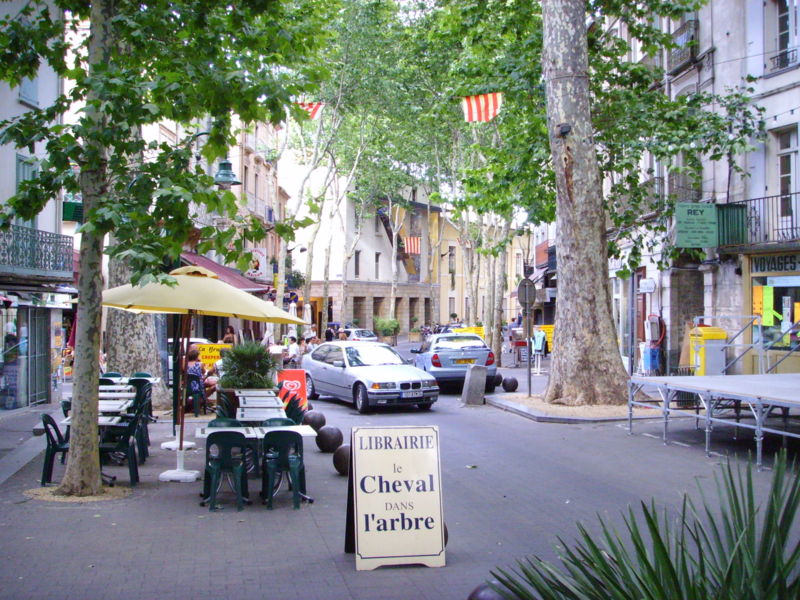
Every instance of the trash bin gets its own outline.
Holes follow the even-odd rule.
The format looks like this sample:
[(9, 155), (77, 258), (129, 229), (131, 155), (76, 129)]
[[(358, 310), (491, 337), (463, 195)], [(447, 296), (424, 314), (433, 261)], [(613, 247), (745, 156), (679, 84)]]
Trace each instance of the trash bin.
[(695, 368), (695, 375), (720, 375), (725, 374), (726, 357), (725, 346), (727, 339), (727, 334), (725, 330), (719, 327), (699, 326), (692, 329), (690, 333), (690, 362)]

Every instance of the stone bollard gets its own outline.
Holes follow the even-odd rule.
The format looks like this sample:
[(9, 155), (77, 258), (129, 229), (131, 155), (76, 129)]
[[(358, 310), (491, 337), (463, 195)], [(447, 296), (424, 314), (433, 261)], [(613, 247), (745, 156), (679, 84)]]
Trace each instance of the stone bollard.
[(461, 401), (461, 406), (470, 405), (480, 405), (484, 404), (484, 397), (486, 382), (487, 367), (480, 365), (472, 365), (467, 372), (462, 390)]

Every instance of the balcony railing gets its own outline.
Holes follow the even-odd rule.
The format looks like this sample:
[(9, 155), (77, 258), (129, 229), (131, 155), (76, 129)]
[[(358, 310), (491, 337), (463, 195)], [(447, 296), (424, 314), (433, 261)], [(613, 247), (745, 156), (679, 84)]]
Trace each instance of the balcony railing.
[(72, 237), (13, 224), (8, 230), (0, 230), (0, 273), (43, 279), (71, 281), (73, 276), (73, 241)]
[(701, 200), (702, 194), (702, 190), (699, 182), (684, 174), (680, 173), (670, 173), (668, 178), (669, 192), (677, 202), (697, 202)]
[(697, 19), (689, 19), (674, 31), (672, 36), (676, 47), (670, 49), (669, 54), (668, 65), (670, 74), (675, 74), (687, 66), (696, 55), (696, 43), (698, 23)]
[(800, 193), (792, 193), (747, 200), (719, 205), (719, 243), (721, 247), (727, 246), (765, 244), (780, 244), (800, 241)]
[(771, 70), (774, 71), (786, 68), (795, 64), (798, 62), (798, 51), (796, 47), (792, 49), (787, 49), (770, 58), (771, 63)]

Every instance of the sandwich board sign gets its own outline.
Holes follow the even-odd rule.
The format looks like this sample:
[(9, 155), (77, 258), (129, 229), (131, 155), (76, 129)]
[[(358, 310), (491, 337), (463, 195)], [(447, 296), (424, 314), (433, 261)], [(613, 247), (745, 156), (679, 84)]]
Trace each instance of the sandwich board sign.
[(445, 566), (445, 548), (439, 449), (439, 432), (436, 426), (399, 426), (395, 427), (353, 427), (351, 435), (351, 450), (350, 487), (348, 495), (348, 518), (345, 551), (355, 553), (357, 570), (370, 570), (386, 565), (420, 564), (431, 567)]

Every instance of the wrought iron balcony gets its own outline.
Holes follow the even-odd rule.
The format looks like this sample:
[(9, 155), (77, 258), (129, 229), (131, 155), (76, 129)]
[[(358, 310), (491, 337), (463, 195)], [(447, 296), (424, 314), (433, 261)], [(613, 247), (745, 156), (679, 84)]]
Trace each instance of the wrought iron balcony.
[(697, 202), (701, 200), (702, 194), (702, 190), (699, 182), (684, 174), (680, 173), (670, 173), (668, 178), (669, 192), (677, 202)]
[(70, 282), (73, 277), (73, 237), (17, 225), (13, 225), (7, 230), (0, 230), (0, 274), (36, 280), (57, 281)]
[(668, 66), (670, 74), (676, 74), (689, 65), (691, 61), (696, 55), (696, 45), (698, 22), (696, 19), (690, 19), (685, 22), (673, 32), (672, 37), (676, 46), (669, 51)]
[(800, 193), (792, 193), (747, 200), (718, 205), (719, 215), (719, 247), (749, 245), (776, 245), (800, 242)]
[(787, 49), (780, 52), (776, 55), (770, 58), (771, 64), (771, 70), (774, 71), (786, 68), (795, 64), (798, 62), (798, 51), (796, 47), (792, 49)]

